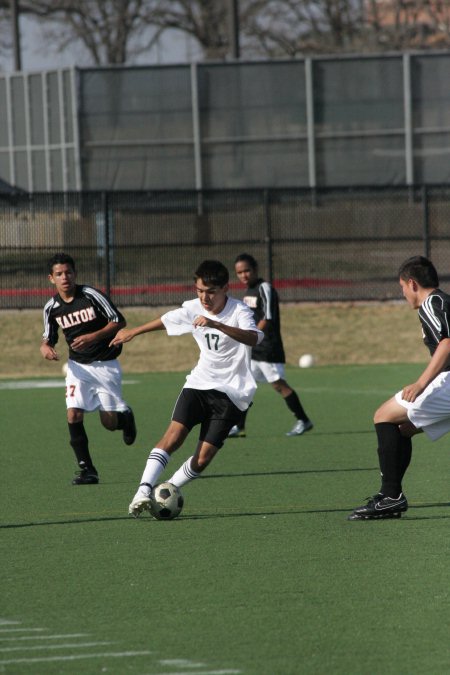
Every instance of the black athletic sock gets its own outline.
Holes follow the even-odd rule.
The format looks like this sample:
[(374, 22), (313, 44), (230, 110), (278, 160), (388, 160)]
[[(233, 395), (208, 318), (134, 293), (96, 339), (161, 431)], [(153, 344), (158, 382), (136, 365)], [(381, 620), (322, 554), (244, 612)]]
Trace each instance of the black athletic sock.
[(411, 461), (412, 453), (412, 441), (411, 437), (401, 436), (401, 446), (400, 444), (401, 452), (401, 462), (400, 466), (401, 472), (401, 481), (402, 481), (405, 473)]
[(82, 467), (84, 466), (95, 471), (89, 451), (89, 444), (87, 434), (86, 434), (83, 421), (80, 422), (68, 423), (70, 438), (70, 444), (74, 451), (79, 466)]
[(386, 497), (397, 498), (402, 491), (403, 464), (402, 459), (402, 437), (398, 425), (391, 423), (376, 423), (375, 428), (378, 439), (378, 452), (382, 481), (380, 492)]
[(241, 411), (241, 413), (238, 423), (237, 421), (237, 425), (240, 430), (244, 430), (245, 429), (247, 413), (248, 413), (248, 409), (244, 411)]
[(117, 425), (116, 430), (123, 430), (125, 426), (126, 420), (126, 413), (122, 412), (117, 412)]
[(293, 392), (283, 399), (290, 410), (291, 410), (298, 420), (305, 422), (310, 421), (304, 410), (302, 406), (299, 398), (296, 392), (292, 391)]

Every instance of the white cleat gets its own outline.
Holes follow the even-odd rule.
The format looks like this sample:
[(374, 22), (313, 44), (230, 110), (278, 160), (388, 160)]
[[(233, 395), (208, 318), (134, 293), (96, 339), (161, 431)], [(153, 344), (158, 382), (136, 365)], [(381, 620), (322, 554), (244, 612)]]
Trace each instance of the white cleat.
[(303, 434), (313, 428), (313, 423), (309, 420), (305, 422), (301, 420), (298, 420), (291, 431), (286, 433), (286, 436), (298, 436)]
[(150, 511), (150, 498), (145, 496), (141, 494), (136, 494), (129, 506), (128, 513), (135, 518), (137, 518), (145, 511)]

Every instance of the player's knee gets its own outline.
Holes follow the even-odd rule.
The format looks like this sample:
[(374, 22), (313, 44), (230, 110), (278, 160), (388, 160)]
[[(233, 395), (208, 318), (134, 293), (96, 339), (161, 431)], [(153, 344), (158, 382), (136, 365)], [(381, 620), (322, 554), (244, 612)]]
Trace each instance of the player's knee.
[(381, 409), (377, 409), (374, 415), (373, 419), (373, 423), (376, 424), (381, 423), (386, 421), (382, 412)]
[(272, 386), (276, 392), (284, 396), (290, 395), (291, 391), (286, 382), (282, 379), (281, 379), (274, 382), (272, 382)]
[(74, 423), (82, 422), (84, 418), (84, 414), (82, 410), (77, 408), (70, 408), (68, 409), (67, 410), (67, 420), (69, 424), (76, 424)]

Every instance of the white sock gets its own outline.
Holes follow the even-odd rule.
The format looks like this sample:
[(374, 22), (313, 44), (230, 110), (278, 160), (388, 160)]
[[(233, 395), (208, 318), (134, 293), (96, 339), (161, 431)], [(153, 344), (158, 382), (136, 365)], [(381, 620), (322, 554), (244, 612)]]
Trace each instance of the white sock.
[(158, 448), (153, 448), (149, 456), (143, 473), (138, 491), (138, 493), (148, 497), (156, 483), (158, 478), (169, 462), (170, 456), (166, 451)]
[(168, 481), (180, 488), (187, 483), (199, 477), (200, 473), (195, 472), (191, 467), (191, 461), (193, 457), (191, 457), (184, 462), (184, 463), (173, 475)]

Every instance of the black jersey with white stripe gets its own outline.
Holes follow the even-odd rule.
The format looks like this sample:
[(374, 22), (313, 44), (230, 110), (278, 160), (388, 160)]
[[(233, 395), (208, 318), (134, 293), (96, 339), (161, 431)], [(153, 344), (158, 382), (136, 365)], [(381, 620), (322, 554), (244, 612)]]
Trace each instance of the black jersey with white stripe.
[(51, 346), (55, 346), (58, 341), (58, 332), (61, 328), (69, 348), (69, 358), (80, 363), (87, 364), (96, 361), (104, 361), (114, 359), (122, 352), (122, 346), (109, 347), (110, 337), (89, 346), (85, 351), (74, 351), (70, 345), (75, 338), (81, 335), (98, 331), (110, 322), (115, 322), (119, 323), (126, 320), (108, 297), (100, 291), (87, 285), (76, 285), (74, 296), (72, 302), (65, 302), (58, 293), (50, 299), (46, 304), (43, 311), (44, 321), (44, 330), (43, 337)]
[(268, 322), (265, 331), (265, 336), (261, 343), (252, 348), (252, 359), (259, 361), (263, 361), (273, 363), (285, 363), (285, 354), (281, 336), (280, 325), (279, 300), (277, 292), (271, 284), (260, 278), (256, 282), (252, 287), (247, 288), (243, 300), (246, 305), (252, 309), (256, 325), (263, 319)]
[[(439, 343), (444, 339), (450, 337), (450, 296), (441, 290), (436, 288), (424, 301), (418, 311), (419, 318), (421, 322), (424, 342), (430, 352), (432, 357)], [(450, 365), (443, 370), (450, 370)]]

